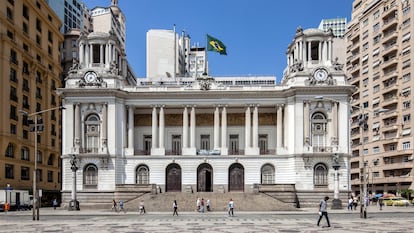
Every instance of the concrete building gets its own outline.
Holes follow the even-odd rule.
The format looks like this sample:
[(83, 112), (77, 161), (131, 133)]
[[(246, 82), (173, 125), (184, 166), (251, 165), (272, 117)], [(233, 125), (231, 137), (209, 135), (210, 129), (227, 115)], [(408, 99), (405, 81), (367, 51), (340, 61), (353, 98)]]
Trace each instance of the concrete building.
[[(14, 189), (32, 190), (34, 167), (37, 162), (37, 187), (43, 191), (43, 202), (48, 203), (53, 198), (60, 196), (61, 185), (60, 162), (61, 129), (60, 118), (61, 114), (59, 110), (51, 110), (60, 106), (60, 98), (55, 92), (60, 86), (60, 76), (61, 70), (60, 66), (59, 47), (64, 39), (60, 32), (61, 22), (58, 17), (45, 1), (37, 1), (9, 0), (0, 2), (0, 29), (1, 33), (0, 48), (1, 57), (0, 62), (1, 84), (0, 83), (1, 94), (0, 109), (3, 113), (0, 117), (0, 152), (0, 187), (4, 189), (8, 183)], [(28, 117), (20, 112), (34, 113), (47, 110), (37, 116), (43, 119), (43, 132), (39, 132), (37, 136), (37, 152), (35, 143), (36, 133), (30, 131), (29, 121)], [(35, 153), (37, 153), (37, 161), (35, 161)]]
[[(414, 189), (412, 172), (413, 164), (413, 135), (412, 130), (414, 123), (411, 119), (412, 109), (411, 105), (413, 81), (410, 76), (413, 71), (412, 62), (414, 58), (411, 52), (413, 27), (411, 20), (414, 15), (411, 9), (413, 1), (409, 0), (398, 1), (394, 0), (354, 0), (352, 16), (345, 36), (347, 41), (347, 56), (346, 71), (349, 83), (355, 85), (358, 89), (352, 94), (351, 105), (353, 106), (351, 132), (352, 155), (351, 160), (351, 181), (353, 193), (358, 195), (365, 178), (361, 175), (366, 173), (366, 181), (368, 188), (368, 193), (375, 194), (392, 193), (396, 194), (405, 189)], [(388, 110), (382, 114), (383, 110)]]
[[(319, 199), (320, 195), (334, 192), (338, 199), (340, 193), (346, 197), (349, 190), (349, 135), (348, 124), (349, 110), (348, 99), (354, 88), (347, 81), (341, 65), (333, 59), (333, 33), (315, 29), (304, 30), (299, 29), (288, 49), (288, 64), (281, 85), (275, 85), (276, 77), (241, 77), (225, 78), (205, 76), (199, 77), (180, 77), (176, 80), (166, 78), (161, 82), (154, 82), (151, 77), (136, 81), (135, 76), (124, 65), (112, 67), (111, 64), (126, 64), (122, 43), (109, 33), (94, 32), (79, 38), (79, 65), (70, 71), (64, 88), (59, 89), (65, 108), (63, 119), (63, 151), (62, 155), (63, 177), (62, 197), (64, 203), (68, 203), (76, 186), (77, 199), (84, 205), (91, 204), (107, 205), (113, 198), (126, 197), (130, 200), (141, 196), (143, 192), (162, 193), (185, 193), (204, 192), (216, 194), (225, 192), (236, 193), (271, 192), (288, 188), (302, 202), (306, 202), (308, 196)], [(73, 180), (73, 166), (79, 169), (75, 172), (77, 179)], [(168, 31), (169, 40), (174, 39), (174, 34)], [(318, 99), (314, 96), (325, 96)]]
[(347, 26), (347, 19), (345, 18), (333, 18), (331, 19), (322, 19), (319, 25), (318, 29), (320, 29), (326, 32), (328, 32), (328, 30), (332, 30), (333, 33), (335, 37), (339, 37), (340, 38), (344, 37)]
[(184, 33), (183, 31), (181, 37), (173, 30), (150, 29), (147, 33), (146, 59), (147, 63), (146, 69), (147, 77), (154, 81), (158, 81), (167, 78), (167, 81), (175, 80), (178, 77), (201, 77), (204, 73), (208, 74), (207, 59), (206, 49), (204, 47), (194, 46), (190, 46), (190, 36)]

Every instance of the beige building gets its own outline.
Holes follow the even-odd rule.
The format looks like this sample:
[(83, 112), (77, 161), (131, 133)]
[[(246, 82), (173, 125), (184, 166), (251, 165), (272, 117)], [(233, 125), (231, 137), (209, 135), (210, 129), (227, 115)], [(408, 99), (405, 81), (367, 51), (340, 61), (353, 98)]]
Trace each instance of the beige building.
[(60, 105), (60, 98), (54, 91), (61, 86), (59, 76), (61, 72), (59, 53), (59, 46), (63, 39), (59, 31), (61, 22), (45, 1), (41, 0), (8, 0), (0, 2), (0, 50), (1, 94), (0, 111), (4, 114), (0, 114), (0, 186), (2, 190), (9, 184), (14, 189), (32, 190), (34, 168), (35, 162), (35, 133), (30, 132), (29, 119), (20, 112), (34, 113), (40, 111), (47, 111), (37, 116), (43, 119), (44, 126), (43, 131), (38, 133), (37, 154), (38, 182), (36, 187), (43, 190), (43, 202), (59, 195), (61, 187), (60, 160), (60, 138), (61, 127), (60, 123), (61, 115), (60, 110), (50, 110)]
[[(414, 125), (411, 119), (412, 110), (411, 108), (413, 80), (411, 78), (413, 54), (410, 49), (414, 41), (410, 39), (413, 28), (411, 21), (413, 10), (411, 10), (412, 0), (397, 1), (393, 0), (354, 0), (353, 5), (352, 20), (350, 21), (346, 35), (347, 45), (346, 49), (347, 55), (346, 71), (348, 75), (348, 81), (358, 88), (352, 96), (351, 103), (353, 110), (351, 117), (351, 184), (353, 193), (357, 195), (360, 193), (360, 184), (364, 182), (361, 174), (366, 173), (366, 181), (369, 194), (393, 193), (398, 194), (401, 190), (414, 189), (412, 172), (413, 164), (413, 134), (411, 129)], [(362, 171), (365, 163), (365, 172)]]

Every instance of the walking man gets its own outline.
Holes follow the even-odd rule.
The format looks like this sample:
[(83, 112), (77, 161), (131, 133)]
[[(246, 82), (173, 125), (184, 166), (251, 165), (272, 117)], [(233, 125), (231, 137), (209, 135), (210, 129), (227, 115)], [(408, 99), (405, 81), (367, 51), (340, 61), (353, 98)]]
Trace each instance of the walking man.
[(330, 198), (326, 196), (325, 198), (320, 201), (319, 210), (319, 218), (317, 224), (318, 227), (323, 216), (325, 216), (327, 224), (327, 227), (330, 227), (330, 224), (328, 216), (327, 207), (327, 202), (329, 199)]
[(173, 211), (173, 216), (176, 215), (178, 216), (178, 211), (177, 213), (178, 207), (178, 205), (176, 200), (174, 200), (173, 205), (173, 209), (174, 213)]
[(232, 199), (230, 199), (228, 205), (228, 215), (230, 216), (234, 216), (234, 203)]

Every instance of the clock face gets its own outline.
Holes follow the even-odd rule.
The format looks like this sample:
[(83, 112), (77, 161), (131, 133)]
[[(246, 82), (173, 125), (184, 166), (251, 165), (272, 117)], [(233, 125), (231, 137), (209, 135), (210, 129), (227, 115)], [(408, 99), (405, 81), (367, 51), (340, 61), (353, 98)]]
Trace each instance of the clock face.
[(85, 81), (89, 83), (95, 82), (97, 77), (96, 73), (94, 72), (87, 72), (84, 77)]
[(325, 81), (328, 75), (327, 71), (324, 69), (319, 69), (315, 71), (314, 74), (314, 78), (319, 81)]

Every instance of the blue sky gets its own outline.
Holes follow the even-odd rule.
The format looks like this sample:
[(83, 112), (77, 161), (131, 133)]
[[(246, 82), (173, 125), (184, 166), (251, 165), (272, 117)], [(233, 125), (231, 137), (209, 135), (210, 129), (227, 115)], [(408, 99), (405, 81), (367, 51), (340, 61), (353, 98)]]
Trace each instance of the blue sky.
[[(184, 30), (190, 35), (192, 44), (197, 43), (201, 46), (206, 46), (206, 34), (209, 34), (222, 41), (227, 47), (227, 56), (217, 54), (209, 51), (208, 56), (210, 75), (215, 76), (256, 75), (276, 75), (279, 82), (286, 64), (286, 58), (285, 54), (287, 47), (293, 38), (296, 29), (299, 25), (304, 29), (318, 27), (321, 19), (344, 17), (350, 22), (353, 0), (203, 0), (119, 0), (118, 3), (127, 20), (127, 29), (126, 50), (128, 59), (138, 77), (146, 77), (146, 32), (151, 29), (172, 29), (175, 23), (177, 32)], [(96, 6), (109, 6), (112, 0), (83, 0), (90, 9)]]

